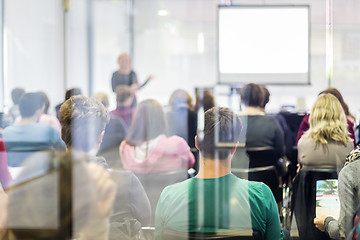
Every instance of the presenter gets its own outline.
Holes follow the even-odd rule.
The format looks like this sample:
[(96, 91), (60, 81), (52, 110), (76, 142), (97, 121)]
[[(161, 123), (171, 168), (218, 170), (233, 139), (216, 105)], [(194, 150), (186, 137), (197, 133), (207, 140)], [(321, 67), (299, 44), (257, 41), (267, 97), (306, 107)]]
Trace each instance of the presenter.
[[(120, 85), (125, 85), (129, 86), (133, 94), (135, 95), (136, 91), (146, 85), (152, 78), (152, 76), (148, 76), (148, 77), (145, 82), (141, 85), (138, 82), (136, 74), (131, 68), (131, 61), (130, 56), (126, 53), (124, 52), (119, 55), (118, 59), (118, 63), (119, 69), (113, 73), (111, 83), (113, 92), (117, 91), (116, 90), (116, 87)], [(134, 100), (132, 104), (133, 108), (136, 104), (136, 98), (134, 98)]]

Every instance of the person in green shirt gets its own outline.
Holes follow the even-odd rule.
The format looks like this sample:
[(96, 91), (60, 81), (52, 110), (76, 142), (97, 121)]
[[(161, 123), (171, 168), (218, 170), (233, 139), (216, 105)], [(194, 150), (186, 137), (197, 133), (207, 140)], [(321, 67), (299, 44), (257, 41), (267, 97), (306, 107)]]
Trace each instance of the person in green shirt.
[(258, 230), (264, 240), (270, 240), (285, 239), (280, 224), (277, 205), (270, 189), (264, 183), (248, 181), (231, 174), (231, 160), (236, 149), (242, 125), (239, 118), (229, 108), (215, 107), (205, 112), (204, 121), (204, 129), (198, 129), (198, 133), (195, 139), (195, 143), (200, 152), (199, 172), (195, 177), (167, 187), (162, 192), (155, 212), (155, 239), (160, 240), (164, 230), (174, 230), (180, 232), (197, 232), (206, 233), (225, 232), (241, 230)]

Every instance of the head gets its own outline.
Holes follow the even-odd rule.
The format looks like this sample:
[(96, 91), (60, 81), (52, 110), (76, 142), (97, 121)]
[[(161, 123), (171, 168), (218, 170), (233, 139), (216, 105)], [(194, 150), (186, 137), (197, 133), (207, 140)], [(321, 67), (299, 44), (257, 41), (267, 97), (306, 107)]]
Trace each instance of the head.
[(109, 107), (109, 100), (107, 94), (103, 92), (98, 92), (94, 94), (93, 97), (95, 99), (99, 101), (103, 104), (106, 109)]
[(242, 88), (240, 92), (241, 98), (242, 103), (246, 106), (255, 107), (260, 107), (263, 105), (264, 101), (264, 97), (262, 88), (258, 85), (254, 83), (250, 83), (248, 84), (247, 84)]
[(130, 87), (125, 85), (118, 85), (115, 90), (117, 103), (118, 106), (129, 105), (131, 104), (133, 99), (133, 95)]
[(30, 118), (35, 117), (39, 118), (40, 117), (44, 110), (45, 103), (45, 99), (43, 95), (37, 92), (38, 93), (35, 92), (31, 93), (27, 93), (23, 95), (24, 96), (20, 99), (19, 106), (20, 114), (23, 119), (26, 118)]
[(87, 153), (98, 148), (102, 140), (105, 127), (109, 119), (109, 115), (103, 104), (97, 100), (92, 98), (88, 98), (81, 95), (70, 97), (61, 107), (59, 113), (59, 119), (61, 126), (61, 135), (68, 149), (71, 148), (80, 151), (87, 152)]
[(260, 106), (260, 107), (265, 109), (266, 104), (269, 102), (270, 94), (270, 93), (266, 87), (267, 86), (261, 85), (260, 85), (263, 95), (263, 101)]
[(48, 114), (49, 105), (50, 105), (49, 99), (46, 93), (42, 91), (37, 92), (42, 95), (44, 98), (45, 102), (44, 113), (47, 114)]
[(72, 89), (68, 89), (65, 94), (65, 101), (69, 99), (72, 96), (81, 95), (82, 93), (81, 89), (77, 88), (70, 88)]
[(141, 102), (137, 105), (136, 109), (126, 140), (127, 143), (134, 146), (138, 145), (144, 142), (146, 142), (159, 136), (162, 134), (167, 135), (168, 130), (167, 125), (164, 113), (162, 107), (158, 101), (150, 99)]
[(180, 107), (186, 107), (190, 109), (192, 109), (192, 99), (189, 93), (184, 90), (180, 89), (176, 90), (175, 90), (170, 97), (169, 102), (168, 104), (171, 109), (174, 110)]
[(324, 94), (331, 94), (337, 98), (341, 105), (344, 111), (346, 116), (349, 116), (350, 114), (348, 106), (344, 101), (342, 96), (340, 92), (335, 88), (327, 88), (327, 89), (319, 93), (319, 95)]
[(25, 90), (22, 88), (14, 88), (11, 92), (11, 97), (14, 104), (19, 104), (21, 97), (25, 94)]
[(345, 113), (339, 101), (334, 95), (330, 94), (321, 94), (315, 102), (314, 104), (309, 118), (310, 128), (306, 134), (307, 134), (317, 142), (320, 143), (327, 144), (329, 140), (341, 142), (346, 145), (351, 140), (349, 137), (349, 133), (347, 129), (347, 122), (346, 118)]
[[(204, 126), (203, 138), (201, 137), (199, 131), (196, 139), (197, 145), (202, 155), (206, 159), (211, 159), (224, 160), (228, 159), (233, 152), (236, 145), (239, 139), (242, 127), (241, 122), (237, 115), (228, 108), (220, 107), (214, 107), (205, 112), (204, 121), (205, 121)], [(221, 146), (222, 143), (227, 144), (235, 144), (232, 146)]]
[(198, 110), (201, 105), (203, 106), (205, 112), (215, 106), (215, 101), (214, 96), (210, 90), (206, 90), (202, 91), (198, 91), (196, 95), (196, 109)]
[(118, 58), (118, 63), (120, 71), (121, 70), (127, 70), (131, 68), (131, 61), (130, 56), (126, 53), (124, 52), (120, 54)]

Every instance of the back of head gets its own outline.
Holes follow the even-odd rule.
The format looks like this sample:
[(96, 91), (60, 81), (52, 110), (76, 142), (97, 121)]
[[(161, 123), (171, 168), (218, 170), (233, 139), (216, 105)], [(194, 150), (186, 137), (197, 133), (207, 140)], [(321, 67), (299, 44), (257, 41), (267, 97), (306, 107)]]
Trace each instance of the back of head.
[(105, 108), (108, 108), (109, 106), (109, 100), (107, 94), (103, 92), (98, 92), (94, 94), (93, 97), (93, 98), (98, 100), (99, 101), (103, 104)]
[(260, 86), (263, 93), (263, 98), (264, 96), (262, 104), (260, 106), (261, 108), (265, 108), (266, 105), (269, 101), (270, 97), (270, 93), (266, 87), (267, 86), (261, 85)]
[(130, 87), (125, 85), (120, 85), (115, 88), (116, 95), (116, 99), (118, 104), (122, 104), (123, 103), (132, 96), (132, 93)]
[(22, 117), (23, 118), (29, 118), (33, 116), (34, 116), (35, 112), (43, 107), (45, 103), (45, 99), (43, 95), (39, 93), (27, 93), (23, 95), (24, 96), (20, 99), (19, 106), (20, 114)]
[(181, 89), (177, 89), (179, 90), (175, 90), (170, 97), (169, 102), (168, 104), (171, 109), (174, 110), (180, 107), (186, 107), (191, 109), (192, 107), (192, 99), (189, 93)]
[(212, 159), (226, 159), (231, 153), (232, 149), (238, 141), (241, 133), (242, 126), (241, 122), (239, 118), (234, 112), (227, 108), (221, 107), (214, 107), (205, 112), (205, 123), (203, 135), (199, 132), (197, 136), (198, 140), (198, 145), (202, 154), (205, 158)]
[(99, 137), (104, 130), (107, 122), (109, 121), (109, 115), (102, 103), (97, 100), (80, 95), (74, 96), (69, 99), (60, 107), (59, 118), (61, 126), (61, 135), (68, 148), (72, 147), (74, 149), (86, 152), (91, 151), (99, 142)]
[(347, 123), (345, 113), (339, 101), (334, 95), (330, 94), (321, 94), (315, 102), (314, 104), (309, 118), (310, 128), (307, 134), (317, 142), (325, 144), (330, 140), (337, 141), (347, 144), (347, 142), (351, 141), (349, 137), (349, 133), (347, 129)]
[(344, 101), (342, 96), (340, 92), (335, 88), (327, 88), (327, 89), (319, 93), (319, 95), (324, 94), (331, 94), (336, 97), (339, 101), (344, 111), (346, 116), (349, 116), (350, 114), (348, 106)]
[(25, 90), (22, 88), (14, 88), (11, 93), (11, 97), (14, 104), (19, 104), (21, 97), (25, 94)]
[(158, 101), (150, 99), (141, 102), (137, 105), (135, 113), (127, 136), (126, 141), (129, 144), (135, 146), (155, 138), (162, 134), (167, 135), (168, 129), (167, 124), (164, 113), (162, 107)]
[(82, 93), (81, 89), (77, 88), (70, 88), (72, 89), (68, 89), (65, 94), (65, 101), (69, 99), (72, 96), (81, 95)]
[(200, 107), (201, 106), (203, 106), (205, 112), (215, 106), (215, 101), (214, 96), (211, 91), (207, 90), (205, 90), (197, 93), (196, 98), (196, 107), (197, 111)]
[(263, 91), (260, 86), (254, 83), (248, 83), (250, 84), (246, 84), (241, 90), (240, 93), (242, 102), (247, 106), (256, 107), (260, 107), (262, 106), (264, 102), (264, 98)]
[(46, 114), (48, 113), (49, 105), (50, 107), (50, 102), (48, 97), (46, 93), (42, 91), (37, 92), (42, 95), (44, 97), (45, 103), (44, 113)]

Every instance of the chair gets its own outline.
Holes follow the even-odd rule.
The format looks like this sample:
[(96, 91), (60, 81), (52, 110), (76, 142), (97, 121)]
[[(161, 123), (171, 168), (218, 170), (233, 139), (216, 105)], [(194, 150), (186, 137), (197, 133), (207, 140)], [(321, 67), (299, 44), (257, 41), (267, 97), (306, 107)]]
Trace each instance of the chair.
[(257, 230), (240, 230), (228, 231), (230, 230), (216, 232), (216, 233), (191, 232), (180, 232), (170, 229), (165, 229), (162, 234), (162, 240), (214, 240), (212, 239), (221, 240), (262, 240), (262, 238), (261, 233)]
[(299, 234), (300, 239), (319, 240), (326, 239), (330, 239), (326, 233), (322, 232), (316, 228), (313, 222), (316, 215), (316, 180), (337, 179), (338, 175), (336, 169), (312, 168), (302, 168), (294, 179), (293, 186), (292, 205), (292, 209), (295, 214), (295, 217)]
[(145, 174), (136, 174), (142, 184), (149, 199), (151, 207), (152, 213), (152, 225), (154, 221), (155, 212), (158, 201), (162, 191), (166, 186), (180, 182), (185, 180), (188, 178), (187, 169), (182, 169), (166, 172), (157, 172)]

